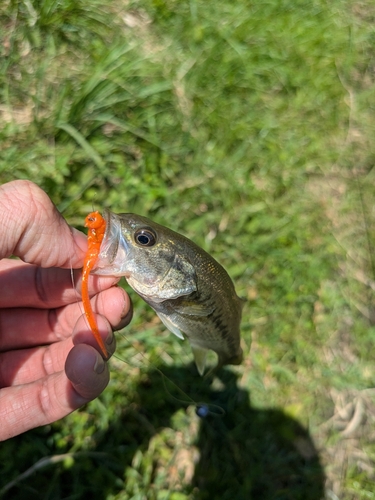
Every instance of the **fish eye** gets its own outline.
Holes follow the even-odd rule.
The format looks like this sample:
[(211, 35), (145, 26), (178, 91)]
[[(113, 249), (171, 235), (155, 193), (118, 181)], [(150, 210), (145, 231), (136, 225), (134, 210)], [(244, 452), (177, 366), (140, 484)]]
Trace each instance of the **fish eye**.
[(143, 228), (138, 230), (134, 233), (134, 238), (136, 242), (137, 243), (142, 246), (145, 246), (150, 247), (154, 245), (155, 245), (157, 238), (155, 233), (150, 229)]

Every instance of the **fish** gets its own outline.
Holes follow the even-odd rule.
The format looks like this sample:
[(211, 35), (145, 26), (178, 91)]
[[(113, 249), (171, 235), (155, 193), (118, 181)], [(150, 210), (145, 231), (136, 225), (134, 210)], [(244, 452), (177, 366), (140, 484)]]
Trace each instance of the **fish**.
[(218, 361), (215, 370), (229, 364), (238, 365), (243, 361), (243, 353), (240, 343), (240, 325), (243, 305), (244, 301), (237, 296), (233, 282), (223, 267), (209, 254), (188, 238), (141, 215), (126, 213), (116, 214), (108, 210), (102, 212), (106, 225), (106, 229), (92, 274), (100, 275), (123, 276), (131, 287), (156, 313), (167, 329), (181, 339), (186, 336), (190, 343), (199, 374), (204, 375), (207, 353), (210, 349), (218, 355)]

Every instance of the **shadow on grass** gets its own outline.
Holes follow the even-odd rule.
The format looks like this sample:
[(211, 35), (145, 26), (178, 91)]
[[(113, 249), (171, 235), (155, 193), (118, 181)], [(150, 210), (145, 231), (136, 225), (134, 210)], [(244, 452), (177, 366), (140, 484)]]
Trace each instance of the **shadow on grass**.
[[(163, 375), (175, 383), (183, 391), (196, 401), (206, 403), (209, 412), (207, 416), (200, 419), (200, 428), (197, 444), (201, 457), (196, 465), (193, 481), (193, 498), (201, 500), (284, 499), (318, 500), (324, 497), (324, 475), (317, 452), (307, 431), (296, 421), (278, 410), (261, 410), (252, 408), (248, 391), (238, 388), (236, 377), (230, 370), (223, 369), (216, 374), (216, 383), (212, 384), (210, 379), (198, 379), (195, 369), (183, 368), (163, 367)], [(154, 373), (150, 387), (140, 387), (142, 407), (148, 412), (151, 394), (160, 394), (160, 388), (153, 386), (158, 377)], [(181, 395), (177, 393), (174, 400), (173, 393), (162, 401), (166, 411), (165, 418), (172, 412), (175, 405), (182, 405), (175, 399), (181, 399)], [(157, 415), (148, 417), (154, 425), (167, 424), (157, 420), (163, 412), (158, 411)], [(167, 383), (168, 393), (172, 392)]]
[[(36, 498), (40, 499), (81, 498), (90, 495), (91, 500), (109, 498), (150, 500), (186, 498), (197, 500), (267, 500), (271, 499), (318, 500), (324, 497), (324, 474), (317, 454), (310, 437), (300, 424), (278, 410), (260, 410), (251, 407), (249, 393), (245, 390), (238, 388), (236, 376), (227, 368), (217, 373), (214, 383), (209, 378), (198, 378), (195, 367), (162, 367), (162, 372), (154, 369), (142, 374), (140, 383), (135, 387), (134, 403), (121, 410), (118, 420), (111, 420), (106, 430), (95, 434), (95, 446), (88, 452), (77, 453), (70, 467), (61, 464), (41, 470), (17, 484), (6, 495), (6, 499)], [(184, 496), (168, 496), (169, 492), (159, 493), (166, 486), (153, 484), (154, 457), (149, 458), (149, 462), (137, 467), (134, 462), (137, 453), (145, 460), (150, 441), (166, 428), (175, 426), (173, 419), (182, 406), (181, 400), (186, 399), (186, 395), (196, 401), (205, 403), (209, 411), (205, 418), (194, 417), (189, 411), (188, 426), (191, 418), (197, 419), (199, 430), (195, 445), (199, 448), (200, 456), (190, 485), (177, 488)], [(23, 457), (23, 469), (29, 461), (31, 466), (41, 457), (57, 451), (47, 449), (47, 444), (54, 431), (43, 428), (29, 432), (3, 444), (10, 447), (6, 455), (16, 457), (21, 449), (28, 455)], [(160, 446), (169, 446), (163, 441)]]

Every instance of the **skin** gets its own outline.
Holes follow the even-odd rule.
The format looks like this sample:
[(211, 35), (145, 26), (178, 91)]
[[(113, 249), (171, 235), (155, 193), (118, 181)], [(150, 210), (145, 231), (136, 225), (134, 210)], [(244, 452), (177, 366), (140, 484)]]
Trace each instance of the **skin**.
[[(44, 425), (60, 419), (98, 396), (109, 383), (109, 370), (83, 314), (82, 302), (80, 302), (81, 270), (87, 248), (86, 236), (68, 225), (46, 194), (38, 186), (28, 181), (15, 181), (0, 186), (0, 408), (0, 440), (6, 439), (38, 426)], [(115, 350), (114, 330), (122, 328), (130, 322), (132, 311), (129, 299), (124, 291), (116, 286), (118, 278), (89, 276), (89, 293), (100, 333), (110, 356)], [(71, 268), (74, 268), (74, 288), (72, 283)], [(17, 256), (20, 260), (9, 259), (10, 255)]]

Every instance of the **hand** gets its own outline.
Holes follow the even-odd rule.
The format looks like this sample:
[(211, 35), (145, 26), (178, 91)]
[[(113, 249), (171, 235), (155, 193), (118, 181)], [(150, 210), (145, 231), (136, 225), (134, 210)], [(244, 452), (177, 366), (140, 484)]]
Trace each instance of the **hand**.
[[(30, 181), (13, 181), (0, 187), (0, 266), (0, 441), (32, 428), (56, 421), (99, 395), (109, 382), (109, 371), (83, 315), (83, 309), (80, 300), (80, 276), (87, 245), (85, 235), (73, 228), (69, 227), (45, 193)], [(128, 324), (131, 318), (131, 306), (128, 296), (121, 288), (114, 286), (119, 278), (91, 276), (89, 283), (90, 293), (100, 332), (110, 354), (114, 353), (115, 343), (112, 329), (119, 329)], [(18, 257), (22, 260), (8, 259), (11, 255)]]

